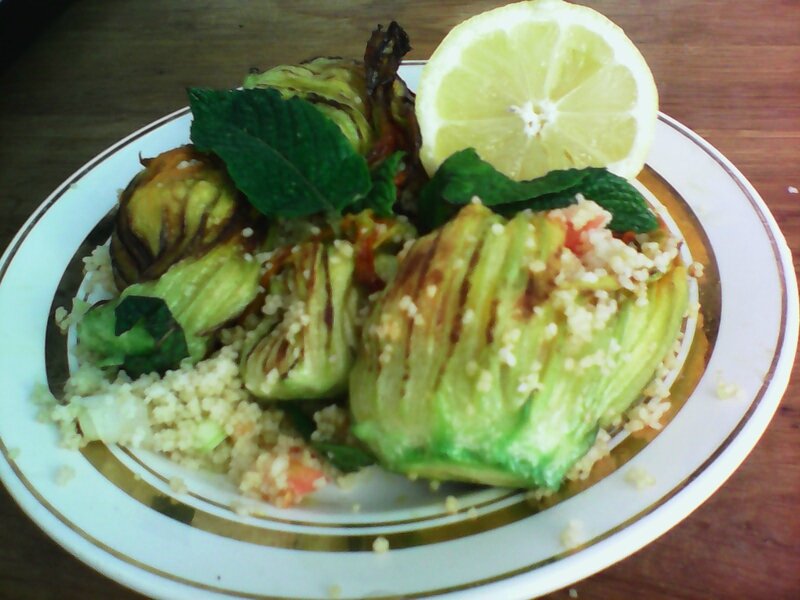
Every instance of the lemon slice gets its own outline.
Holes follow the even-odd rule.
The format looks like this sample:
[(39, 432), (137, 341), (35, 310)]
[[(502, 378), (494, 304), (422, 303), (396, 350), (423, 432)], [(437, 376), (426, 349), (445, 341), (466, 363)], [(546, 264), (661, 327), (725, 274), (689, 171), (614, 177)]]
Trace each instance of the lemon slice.
[(605, 167), (622, 177), (635, 177), (642, 168), (653, 137), (658, 109), (658, 96), (653, 77), (642, 55), (620, 28), (595, 10), (559, 0), (536, 0), (504, 6), (470, 18), (454, 28), (441, 43), (424, 68), (417, 94), (416, 111), (422, 136), (421, 159), (427, 171), (432, 174), (447, 157), (459, 150), (472, 146), (482, 158), (510, 177), (519, 180), (535, 178), (555, 169), (592, 166)]

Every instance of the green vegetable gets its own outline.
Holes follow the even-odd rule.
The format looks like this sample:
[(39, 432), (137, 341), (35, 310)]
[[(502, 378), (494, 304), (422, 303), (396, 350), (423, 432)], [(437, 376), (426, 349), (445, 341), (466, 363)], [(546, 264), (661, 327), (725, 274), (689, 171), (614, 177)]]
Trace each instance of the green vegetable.
[(189, 355), (186, 340), (179, 325), (174, 319), (166, 303), (159, 298), (131, 295), (122, 299), (100, 305), (90, 310), (78, 326), (79, 339), (83, 347), (99, 357), (97, 364), (101, 366), (121, 366), (133, 377), (152, 371), (160, 372), (177, 367), (182, 359)]
[(575, 202), (575, 195), (580, 193), (612, 213), (611, 229), (615, 231), (632, 231), (641, 233), (657, 228), (657, 221), (642, 195), (626, 180), (600, 168), (556, 170), (536, 179), (525, 181), (514, 181), (498, 171), (488, 163), (479, 158), (475, 150), (470, 148), (455, 153), (444, 162), (422, 192), (419, 205), (420, 218), (429, 229), (439, 226), (457, 211), (457, 207), (469, 203), (475, 195), (485, 204), (504, 216), (512, 216), (523, 209), (546, 210), (565, 207)]
[(269, 88), (278, 90), (284, 98), (299, 97), (313, 104), (316, 108), (337, 125), (353, 148), (366, 158), (372, 172), (399, 151), (406, 155), (399, 180), (399, 193), (413, 197), (427, 178), (418, 156), (421, 139), (414, 111), (414, 96), (397, 74), (402, 58), (410, 49), (408, 35), (395, 21), (385, 29), (379, 26), (372, 34), (366, 46), (363, 61), (323, 57), (317, 58), (295, 65), (280, 65), (262, 73), (250, 74), (244, 79), (243, 88)]
[(238, 238), (234, 237), (210, 250), (204, 256), (184, 259), (171, 267), (159, 279), (128, 286), (116, 300), (94, 306), (78, 324), (78, 342), (94, 355), (99, 366), (121, 366), (132, 376), (151, 371), (161, 372), (178, 366), (182, 358), (188, 357), (194, 362), (203, 359), (216, 330), (240, 314), (257, 295), (259, 282), (259, 266), (246, 258), (244, 248)]
[(586, 198), (593, 200), (612, 214), (612, 220), (608, 227), (615, 231), (622, 232), (631, 231), (637, 233), (643, 233), (655, 230), (658, 225), (657, 217), (649, 208), (643, 196), (625, 179), (602, 169), (592, 174), (588, 179), (577, 187)]
[(138, 325), (136, 332), (146, 333), (152, 341), (152, 346), (144, 353), (139, 352), (126, 355), (122, 367), (132, 376), (153, 371), (160, 372), (177, 367), (188, 354), (186, 339), (180, 326), (173, 317), (165, 301), (160, 298), (142, 296), (128, 295), (121, 300), (115, 309), (115, 337), (133, 330)]
[(302, 438), (310, 442), (312, 433), (316, 430), (316, 424), (313, 418), (302, 408), (296, 404), (290, 402), (281, 404), (281, 410), (289, 420), (292, 426)]
[(552, 171), (546, 175), (529, 181), (515, 181), (498, 171), (491, 165), (480, 158), (474, 149), (470, 148), (453, 153), (438, 169), (432, 181), (433, 187), (437, 188), (442, 198), (452, 204), (461, 205), (467, 204), (474, 196), (478, 196), (484, 205), (491, 206), (513, 203), (534, 199), (545, 195), (561, 192), (575, 187), (588, 177), (592, 169), (573, 169)]
[(219, 159), (199, 152), (191, 146), (183, 146), (141, 161), (145, 168), (135, 176), (120, 197), (111, 244), (111, 257), (117, 286), (121, 289), (131, 284), (156, 279), (175, 263), (190, 256), (201, 256), (211, 247), (230, 236), (232, 231), (240, 230), (247, 226), (259, 229), (258, 220), (247, 214), (253, 212), (236, 189)]
[(208, 419), (200, 422), (195, 430), (195, 446), (199, 452), (204, 453), (210, 452), (226, 439), (227, 435), (223, 426), (216, 421)]
[(268, 318), (259, 326), (242, 352), (242, 376), (246, 388), (257, 397), (269, 400), (296, 400), (333, 397), (345, 391), (356, 344), (356, 314), (360, 297), (353, 280), (355, 264), (352, 245), (342, 241), (335, 245), (315, 241), (296, 245), (284, 270), (270, 282), (270, 293), (283, 297), (281, 313), (274, 318)]
[(338, 469), (346, 473), (358, 471), (362, 468), (375, 464), (375, 457), (361, 448), (354, 446), (329, 442), (322, 442), (312, 441), (311, 446), (323, 455)]
[[(394, 279), (378, 300), (364, 326), (363, 342), (350, 376), (350, 406), (355, 422), (353, 431), (389, 469), (441, 480), (457, 479), (494, 485), (557, 488), (567, 472), (594, 442), (598, 431), (635, 401), (676, 339), (688, 301), (686, 268), (672, 264), (667, 274), (654, 273), (646, 288), (647, 303), (642, 303), (611, 276), (595, 283), (558, 277), (572, 252), (565, 252), (567, 224), (540, 213), (520, 213), (508, 222), (484, 206), (470, 205), (440, 229), (416, 241), (402, 261)], [(596, 312), (598, 286), (602, 286), (610, 312)], [(585, 315), (606, 314), (598, 327), (586, 326)]]
[(370, 209), (377, 215), (383, 217), (390, 217), (394, 215), (392, 208), (397, 198), (397, 187), (395, 181), (404, 156), (404, 152), (398, 151), (385, 160), (372, 171), (372, 186), (366, 198), (349, 208), (350, 213)]
[(374, 143), (375, 134), (371, 121), (368, 107), (364, 64), (358, 61), (339, 58), (320, 57), (297, 65), (280, 65), (261, 73), (251, 73), (244, 80), (243, 85), (244, 89), (266, 88), (278, 90), (284, 98), (298, 97), (311, 103), (321, 112), (338, 126), (353, 148), (365, 157)]
[(296, 405), (288, 404), (281, 408), (289, 419), (292, 425), (302, 437), (308, 441), (312, 447), (323, 455), (337, 468), (346, 473), (353, 472), (376, 463), (375, 457), (364, 449), (353, 445), (331, 442), (314, 441), (311, 437), (317, 426), (311, 416)]
[(245, 78), (244, 90), (218, 91), (194, 88), (188, 91), (193, 118), (190, 138), (200, 150), (220, 156), (236, 186), (257, 210), (265, 216), (295, 218), (322, 213), (327, 216), (370, 209), (383, 216), (389, 216), (400, 194), (415, 195), (427, 178), (418, 156), (421, 141), (414, 112), (413, 95), (396, 75), (402, 58), (410, 48), (407, 35), (395, 21), (385, 30), (379, 26), (370, 37), (362, 62), (333, 58), (318, 58), (299, 65), (284, 65)]
[(365, 159), (352, 148), (337, 126), (309, 103), (296, 97), (283, 101), (279, 92), (269, 89), (220, 91), (193, 88), (188, 91), (192, 113), (191, 139), (200, 150), (212, 152), (221, 157), (237, 187), (261, 213), (269, 216), (300, 217), (321, 212), (336, 213), (366, 196), (371, 186), (370, 176)]
[(248, 240), (237, 236), (217, 245), (201, 257), (186, 259), (175, 265), (157, 280), (130, 286), (123, 291), (122, 296), (134, 294), (163, 298), (185, 333), (191, 359), (196, 362), (204, 357), (214, 332), (240, 315), (255, 298), (258, 292), (260, 269), (258, 264), (248, 256), (246, 244)]

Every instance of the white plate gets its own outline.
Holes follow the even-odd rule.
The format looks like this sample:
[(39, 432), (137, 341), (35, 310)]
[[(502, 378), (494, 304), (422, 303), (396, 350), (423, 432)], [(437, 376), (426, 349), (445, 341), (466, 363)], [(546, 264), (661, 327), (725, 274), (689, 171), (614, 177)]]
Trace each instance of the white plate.
[[(685, 336), (686, 361), (665, 429), (617, 440), (611, 457), (597, 468), (588, 482), (567, 488), (548, 509), (513, 491), (451, 486), (432, 493), (425, 485), (373, 471), (353, 492), (326, 490), (306, 506), (284, 510), (264, 506), (262, 517), (240, 517), (229, 508), (236, 497), (227, 485), (211, 476), (187, 474), (160, 457), (97, 445), (79, 453), (59, 448), (55, 427), (38, 422), (30, 394), (37, 381), (55, 383), (64, 376), (66, 343), (53, 331), (52, 312), (77, 290), (80, 257), (109, 231), (98, 225), (113, 207), (118, 192), (139, 169), (138, 155), (151, 156), (187, 141), (190, 117), (185, 109), (155, 122), (111, 147), (67, 180), (35, 211), (0, 260), (0, 378), (5, 388), (0, 410), (0, 477), (21, 507), (47, 534), (87, 564), (127, 586), (158, 598), (326, 598), (339, 591), (341, 598), (450, 595), (462, 598), (525, 598), (565, 586), (622, 559), (668, 530), (713, 493), (745, 458), (767, 426), (787, 385), (797, 341), (798, 315), (797, 288), (789, 250), (761, 198), (737, 170), (710, 145), (671, 118), (660, 115), (648, 168), (639, 180), (653, 202), (669, 206), (668, 222), (685, 234), (684, 258), (702, 262), (707, 269), (698, 290), (703, 304), (697, 334)], [(565, 551), (559, 536), (571, 519), (582, 522), (587, 542), (578, 548)], [(631, 465), (641, 466), (656, 476), (656, 484), (639, 492), (624, 478)], [(176, 495), (166, 481), (177, 472), (188, 482), (190, 494)], [(739, 386), (738, 396), (723, 401), (716, 393), (719, 381)], [(393, 550), (380, 556), (370, 550), (378, 535), (388, 538)], [(419, 77), (420, 64), (407, 64), (402, 73), (413, 89)], [(454, 515), (443, 510), (446, 495), (458, 496), (462, 510)], [(55, 477), (62, 465), (74, 470), (75, 478), (61, 487)]]

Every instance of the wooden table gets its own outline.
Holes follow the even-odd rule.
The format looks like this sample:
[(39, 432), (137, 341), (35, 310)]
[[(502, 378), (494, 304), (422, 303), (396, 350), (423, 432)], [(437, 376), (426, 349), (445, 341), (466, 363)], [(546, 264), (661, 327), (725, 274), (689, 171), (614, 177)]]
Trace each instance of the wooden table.
[[(408, 58), (427, 59), (448, 29), (465, 18), (499, 3), (434, 0), (415, 2), (240, 1), (155, 0), (71, 1), (0, 74), (0, 247), (5, 247), (30, 213), (64, 178), (113, 142), (145, 124), (186, 104), (185, 86), (229, 87), (238, 85), (247, 70), (322, 55), (360, 56), (367, 35), (376, 24), (396, 19), (409, 31), (414, 48)], [(731, 159), (760, 191), (797, 255), (800, 250), (800, 196), (789, 193), (788, 186), (800, 186), (800, 3), (784, 0), (735, 1), (731, 0), (611, 0), (592, 3), (624, 28), (649, 61), (660, 89), (662, 110), (701, 134)], [(581, 598), (800, 598), (800, 386), (795, 377), (770, 427), (751, 456), (719, 492), (676, 528), (633, 556), (574, 586)], [(95, 572), (55, 545), (26, 518), (3, 489), (0, 500), (0, 597), (13, 599), (140, 598)], [(551, 597), (568, 598), (567, 589)]]

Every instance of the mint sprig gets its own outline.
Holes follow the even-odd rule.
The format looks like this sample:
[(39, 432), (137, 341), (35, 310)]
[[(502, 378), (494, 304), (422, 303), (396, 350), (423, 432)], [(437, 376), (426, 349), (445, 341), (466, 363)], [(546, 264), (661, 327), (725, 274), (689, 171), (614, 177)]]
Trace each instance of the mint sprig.
[(332, 465), (345, 473), (354, 472), (364, 467), (375, 464), (376, 460), (374, 456), (362, 447), (333, 442), (327, 442), (312, 440), (312, 434), (316, 429), (316, 424), (311, 416), (295, 405), (288, 403), (282, 409), (297, 432), (318, 452), (326, 457)]
[(127, 332), (140, 336), (148, 347), (142, 354), (131, 353), (126, 356), (122, 366), (132, 376), (150, 372), (163, 372), (169, 369), (177, 368), (183, 358), (189, 355), (186, 339), (183, 330), (174, 318), (165, 301), (162, 298), (130, 295), (122, 299), (115, 309), (115, 336), (120, 336)]
[(541, 177), (525, 181), (512, 180), (481, 159), (473, 148), (469, 148), (453, 154), (442, 164), (422, 192), (420, 200), (420, 217), (425, 227), (434, 228), (446, 221), (462, 206), (476, 196), (498, 213), (509, 217), (524, 209), (545, 210), (564, 207), (574, 203), (579, 192), (612, 213), (611, 229), (617, 231), (647, 232), (657, 228), (657, 219), (638, 190), (625, 179), (601, 168), (555, 170)]
[(132, 377), (151, 372), (164, 372), (178, 367), (182, 359), (189, 356), (185, 333), (174, 318), (164, 300), (156, 297), (130, 295), (114, 301), (95, 305), (78, 325), (78, 337), (80, 345), (95, 355), (98, 366), (120, 366)]
[(310, 103), (297, 97), (283, 99), (278, 91), (270, 89), (232, 90), (214, 90), (193, 88), (188, 91), (193, 119), (190, 139), (201, 151), (212, 152), (223, 160), (236, 186), (260, 212), (268, 216), (300, 217), (322, 212), (336, 213), (367, 196), (372, 186), (369, 170), (365, 159), (355, 151), (337, 126)]
[(401, 167), (405, 152), (397, 151), (384, 160), (371, 171), (372, 186), (366, 197), (348, 208), (349, 212), (359, 212), (365, 209), (372, 209), (376, 215), (390, 218), (393, 214), (393, 206), (397, 198), (397, 188), (395, 179)]

